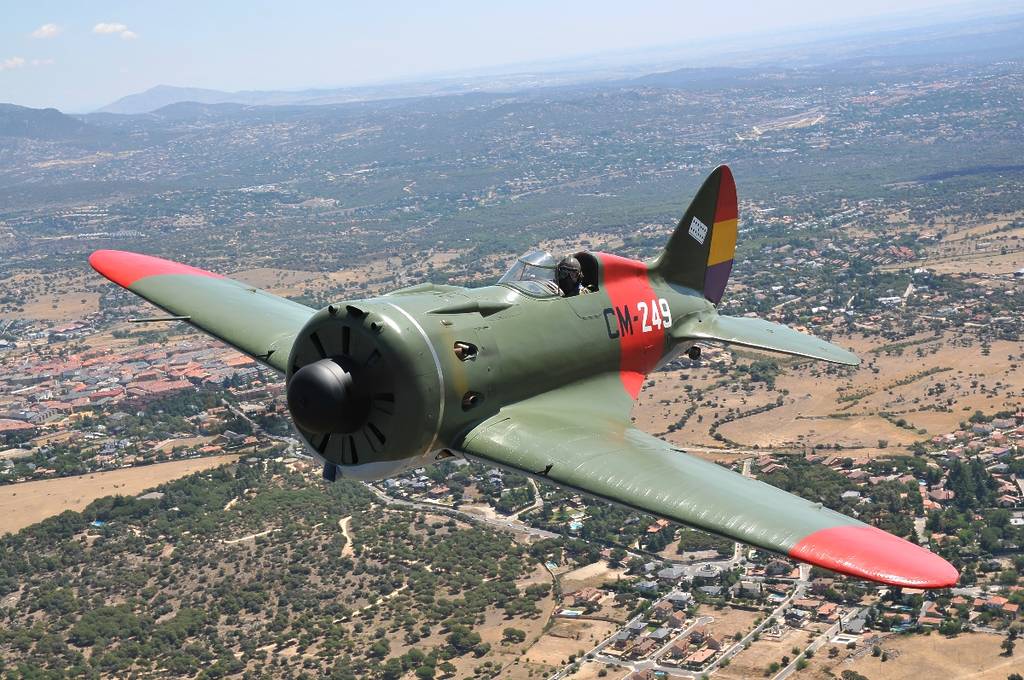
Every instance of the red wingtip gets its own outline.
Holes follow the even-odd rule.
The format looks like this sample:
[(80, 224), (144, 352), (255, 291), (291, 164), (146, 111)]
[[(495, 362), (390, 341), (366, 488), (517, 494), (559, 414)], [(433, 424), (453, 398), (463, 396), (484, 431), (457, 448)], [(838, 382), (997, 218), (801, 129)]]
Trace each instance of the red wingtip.
[(165, 274), (188, 274), (216, 278), (224, 277), (201, 269), (151, 256), (124, 251), (112, 250), (97, 250), (90, 255), (89, 262), (93, 269), (116, 284), (127, 288), (140, 279), (150, 276)]
[(949, 562), (925, 549), (874, 527), (862, 525), (847, 525), (829, 528), (814, 532), (797, 543), (788, 553), (793, 558), (842, 573), (895, 586), (930, 589), (952, 587), (958, 582), (959, 574)]

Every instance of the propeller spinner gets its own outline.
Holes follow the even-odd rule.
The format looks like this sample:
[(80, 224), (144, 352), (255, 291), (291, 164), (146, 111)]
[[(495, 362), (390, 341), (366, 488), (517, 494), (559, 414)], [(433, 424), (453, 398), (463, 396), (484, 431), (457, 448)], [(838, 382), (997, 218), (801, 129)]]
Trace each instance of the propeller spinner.
[(361, 390), (353, 372), (353, 362), (344, 357), (320, 359), (297, 370), (287, 384), (287, 403), (292, 416), (298, 426), (304, 430), (321, 435), (332, 433), (348, 434), (359, 430), (365, 423), (372, 405), (371, 398), (365, 390)]

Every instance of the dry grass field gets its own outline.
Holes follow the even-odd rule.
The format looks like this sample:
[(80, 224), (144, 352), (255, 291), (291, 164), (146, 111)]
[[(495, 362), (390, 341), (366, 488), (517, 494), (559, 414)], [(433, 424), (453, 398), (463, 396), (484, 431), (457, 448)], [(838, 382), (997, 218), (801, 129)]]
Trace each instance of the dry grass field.
[[(841, 445), (851, 456), (864, 457), (903, 452), (910, 443), (954, 430), (977, 409), (988, 413), (1017, 408), (1024, 400), (1024, 362), (1019, 344), (1006, 341), (993, 342), (987, 355), (977, 347), (965, 347), (955, 335), (948, 333), (936, 338), (929, 335), (913, 338), (904, 346), (878, 344), (877, 340), (858, 336), (834, 338), (837, 343), (852, 348), (864, 360), (860, 368), (831, 370), (816, 363), (783, 358), (773, 392), (760, 385), (749, 393), (739, 388), (739, 379), (722, 379), (717, 370), (707, 365), (654, 374), (634, 413), (638, 426), (653, 433), (663, 432), (681, 417), (692, 401), (685, 391), (686, 384), (704, 392), (697, 412), (682, 427), (664, 437), (683, 446), (726, 448), (725, 444), (712, 438), (711, 425), (734, 408), (741, 416), (720, 425), (718, 432), (740, 447), (800, 450), (818, 445)], [(782, 395), (784, 405), (757, 414), (742, 415), (757, 407), (774, 403)], [(739, 361), (750, 361), (745, 352)]]
[(725, 680), (747, 680), (764, 677), (766, 669), (773, 661), (781, 663), (781, 658), (785, 655), (793, 656), (791, 652), (792, 645), (789, 640), (772, 640), (762, 639), (752, 643), (750, 648), (743, 651), (731, 660), (729, 665), (715, 673), (713, 677)]
[(308, 283), (323, 278), (323, 274), (316, 272), (296, 271), (274, 268), (257, 268), (243, 270), (230, 273), (231, 278), (239, 280), (259, 288), (272, 291), (280, 295), (296, 295), (301, 294)]
[(47, 321), (56, 323), (74, 321), (99, 310), (99, 299), (97, 275), (86, 267), (79, 268), (45, 273), (37, 271), (19, 273), (4, 279), (0, 279), (0, 288), (19, 291), (24, 297), (24, 309), (19, 311), (4, 311), (3, 317)]
[[(1013, 221), (1020, 218), (1024, 213), (1016, 212), (974, 220), (952, 219), (936, 221), (934, 229), (946, 232), (939, 242), (929, 246), (918, 260), (896, 263), (879, 267), (884, 270), (891, 270), (924, 267), (941, 274), (977, 273), (984, 276), (1003, 275), (1024, 267), (1024, 229), (1006, 227)], [(898, 230), (915, 232), (920, 229), (920, 225), (911, 224), (904, 219), (895, 218)]]
[(750, 611), (727, 606), (720, 609), (703, 605), (698, 608), (696, 617), (710, 616), (715, 619), (707, 627), (709, 633), (718, 639), (731, 639), (736, 632), (744, 634), (754, 627), (754, 621), (764, 616), (764, 612), (756, 611)]
[[(990, 275), (1009, 274), (1024, 267), (1024, 249), (1013, 252), (1001, 253), (997, 250), (986, 250), (953, 257), (938, 257), (914, 263), (929, 269), (938, 274), (955, 274), (962, 273), (983, 275)], [(1024, 230), (1019, 230), (1022, 235), (1024, 239)]]
[(599, 587), (608, 582), (614, 582), (618, 578), (626, 574), (626, 568), (612, 568), (606, 561), (602, 560), (559, 575), (559, 579), (564, 593), (571, 593), (586, 587)]
[[(596, 680), (599, 678), (606, 677), (615, 680), (628, 676), (628, 672), (621, 668), (616, 669), (616, 667), (611, 665), (595, 661), (587, 661), (582, 663), (578, 672), (569, 676), (573, 680)], [(600, 675), (601, 671), (605, 671), (605, 676)]]
[(239, 456), (233, 454), (212, 457), (189, 459), (78, 476), (36, 481), (0, 486), (0, 534), (11, 533), (67, 510), (79, 511), (98, 498), (110, 495), (135, 495), (160, 484), (194, 473), (234, 462)]
[(618, 628), (616, 624), (600, 621), (558, 619), (544, 635), (526, 651), (523, 657), (527, 662), (556, 667), (565, 664), (570, 656), (582, 651), (587, 651)]
[[(1024, 661), (1019, 654), (1012, 657), (1000, 656), (1000, 636), (977, 633), (961, 635), (951, 639), (938, 635), (889, 638), (880, 646), (888, 652), (889, 659), (884, 662), (868, 654), (851, 663), (837, 663), (820, 669), (817, 664), (806, 670), (815, 670), (814, 678), (838, 677), (843, 670), (853, 670), (873, 680), (916, 680), (920, 678), (955, 678), (977, 680), (1004, 680), (1011, 673), (1024, 671)], [(829, 669), (833, 675), (828, 675), (825, 668)]]

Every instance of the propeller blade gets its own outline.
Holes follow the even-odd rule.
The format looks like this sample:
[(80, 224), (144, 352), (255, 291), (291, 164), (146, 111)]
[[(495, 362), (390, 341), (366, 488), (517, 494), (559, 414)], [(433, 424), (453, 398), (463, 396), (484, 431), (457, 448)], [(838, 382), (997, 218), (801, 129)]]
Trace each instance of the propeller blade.
[(326, 450), (330, 440), (331, 433), (326, 433), (323, 438), (319, 445), (317, 445), (316, 449), (322, 456)]
[(320, 339), (317, 333), (314, 332), (310, 337), (310, 339), (314, 345), (321, 359), (329, 358)]

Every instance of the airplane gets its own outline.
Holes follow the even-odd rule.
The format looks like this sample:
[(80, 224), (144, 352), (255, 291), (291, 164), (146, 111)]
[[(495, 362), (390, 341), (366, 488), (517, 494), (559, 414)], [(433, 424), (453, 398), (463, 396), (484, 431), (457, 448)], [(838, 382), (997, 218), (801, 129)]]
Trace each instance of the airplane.
[(882, 530), (690, 454), (633, 426), (629, 415), (649, 373), (684, 353), (699, 358), (701, 343), (718, 342), (850, 366), (859, 365), (857, 356), (831, 343), (761, 319), (722, 315), (717, 310), (732, 268), (737, 234), (738, 206), (733, 174), (722, 164), (707, 177), (659, 256), (649, 263), (602, 252), (577, 251), (583, 294), (563, 296), (555, 283), (556, 260), (542, 251), (521, 257), (496, 284), (474, 288), (424, 283), (370, 298), (336, 302), (318, 310), (202, 269), (146, 255), (114, 250), (96, 250), (88, 260), (98, 273), (196, 328), (223, 341), (285, 375), (288, 412), (307, 449), (323, 464), (323, 479), (379, 480), (456, 456), (523, 473), (575, 491), (861, 579), (914, 588), (951, 588), (960, 577), (954, 566), (928, 550)]

